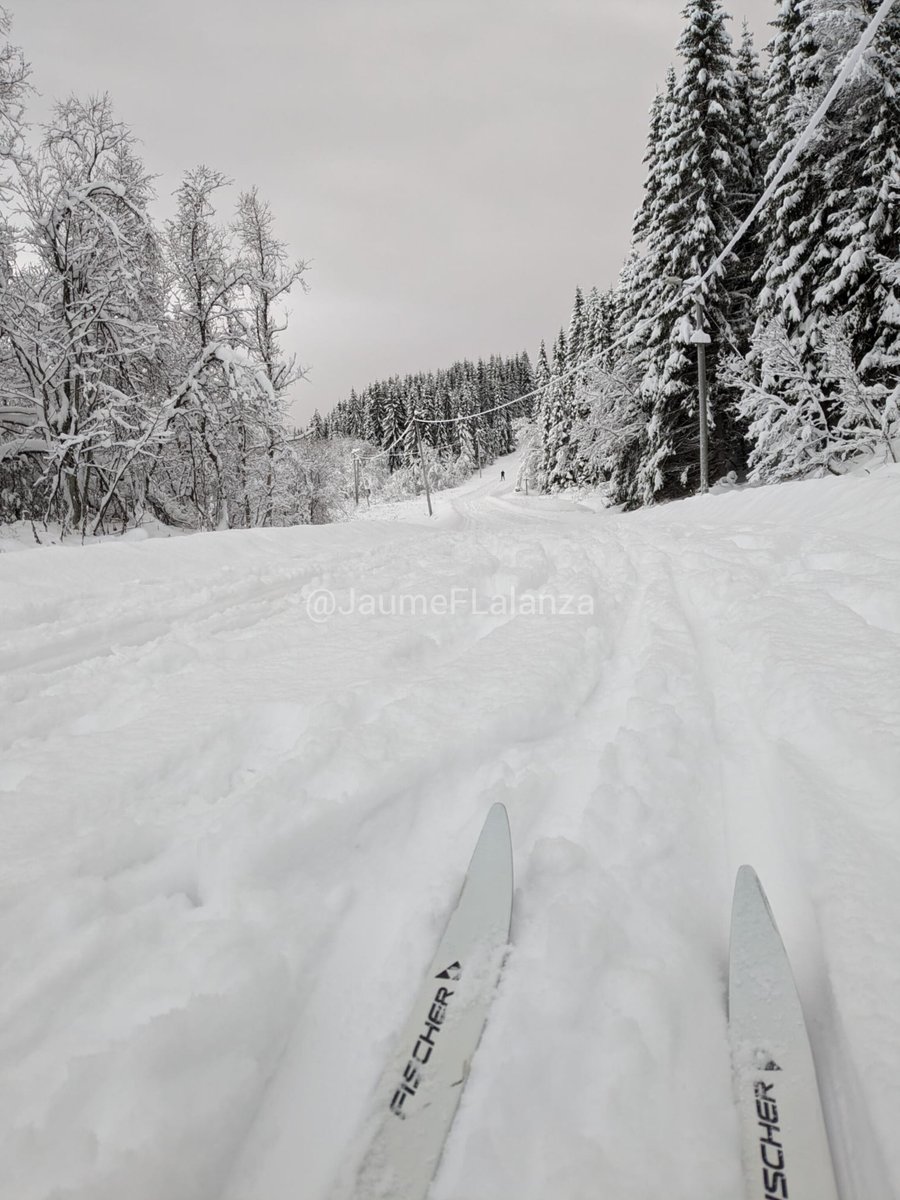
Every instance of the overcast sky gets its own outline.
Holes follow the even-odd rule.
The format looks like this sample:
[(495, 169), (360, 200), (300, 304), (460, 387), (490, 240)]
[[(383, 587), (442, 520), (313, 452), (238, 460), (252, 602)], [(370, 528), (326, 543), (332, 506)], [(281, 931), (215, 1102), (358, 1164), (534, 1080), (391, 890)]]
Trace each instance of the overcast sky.
[[(41, 98), (30, 106), (33, 119), (42, 120), (51, 101), (69, 93), (110, 92), (118, 115), (141, 138), (146, 165), (159, 177), (160, 215), (171, 214), (171, 194), (184, 170), (201, 162), (228, 174), (240, 189), (256, 184), (273, 209), (278, 231), (293, 255), (310, 261), (309, 294), (294, 296), (288, 345), (309, 369), (308, 381), (298, 386), (294, 412), (299, 421), (375, 379), (448, 365), (458, 359), (535, 350), (567, 320), (575, 286), (610, 285), (627, 253), (631, 216), (640, 198), (648, 107), (676, 52), (682, 0), (5, 0), (14, 17), (13, 37), (26, 51)], [(732, 0), (734, 39), (745, 16), (762, 46), (776, 0)]]

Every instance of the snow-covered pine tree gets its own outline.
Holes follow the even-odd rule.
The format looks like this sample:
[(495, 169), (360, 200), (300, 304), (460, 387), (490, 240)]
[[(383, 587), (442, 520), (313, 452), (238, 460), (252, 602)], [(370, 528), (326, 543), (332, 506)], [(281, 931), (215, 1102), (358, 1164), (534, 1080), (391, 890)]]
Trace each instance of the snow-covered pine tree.
[(472, 422), (469, 416), (473, 412), (475, 395), (471, 381), (463, 380), (461, 384), (450, 393), (453, 398), (454, 415), (457, 419), (456, 424), (459, 445), (458, 466), (464, 473), (468, 474), (477, 469), (477, 453), (475, 437)]
[[(733, 213), (736, 221), (741, 224), (755, 205), (765, 186), (765, 160), (763, 145), (765, 140), (764, 113), (765, 80), (753, 43), (752, 35), (745, 20), (735, 66), (735, 103), (736, 121), (733, 140), (733, 178), (731, 188)], [(763, 260), (763, 245), (760, 222), (756, 220), (736, 248), (734, 264), (729, 267), (728, 280), (731, 303), (728, 316), (735, 348), (743, 354), (747, 351), (755, 322), (759, 283), (758, 276)]]
[(584, 304), (585, 337), (584, 342), (584, 357), (588, 359), (593, 357), (596, 348), (595, 343), (600, 304), (599, 289), (594, 285), (590, 290)]
[(551, 425), (551, 414), (552, 400), (550, 387), (551, 373), (545, 342), (541, 340), (534, 373), (534, 388), (537, 394), (535, 410), (536, 416), (536, 435), (530, 456), (538, 460), (533, 468), (533, 476), (541, 490), (547, 490), (547, 478), (549, 463), (549, 444)]
[(619, 301), (619, 295), (616, 287), (611, 287), (600, 294), (591, 337), (594, 355), (603, 350), (609, 349), (616, 338), (619, 321), (618, 311)]
[(316, 408), (309, 424), (308, 429), (312, 437), (317, 440), (323, 440), (328, 438), (328, 429), (325, 421), (317, 408)]
[[(590, 309), (584, 302), (582, 288), (576, 287), (567, 340), (567, 371), (573, 372), (565, 382), (568, 407), (572, 414), (573, 422), (583, 422), (588, 416), (590, 402), (588, 393), (580, 385), (583, 377), (578, 369), (590, 357), (593, 332)], [(574, 481), (580, 484), (591, 485), (597, 481), (596, 473), (590, 461), (581, 454), (577, 445), (573, 443), (567, 464), (569, 473)], [(599, 308), (599, 297), (595, 301), (595, 310)]]
[[(762, 230), (764, 256), (756, 326), (759, 331), (777, 316), (788, 336), (795, 341), (797, 354), (812, 380), (827, 391), (827, 385), (817, 353), (821, 340), (819, 325), (828, 315), (812, 301), (821, 280), (829, 275), (836, 252), (828, 236), (833, 195), (828, 164), (833, 152), (834, 128), (831, 120), (824, 121), (798, 163), (779, 185), (764, 215)], [(819, 39), (812, 0), (782, 0), (771, 45), (765, 97), (766, 119), (765, 157), (769, 160), (767, 180), (774, 177), (830, 82), (825, 59)], [(839, 413), (830, 418), (836, 423)]]
[[(513, 359), (508, 371), (513, 396), (526, 396), (534, 390), (534, 374), (528, 353), (524, 351)], [(522, 411), (527, 411), (528, 407), (527, 401)], [(519, 413), (518, 406), (514, 406), (514, 412)]]
[(667, 70), (665, 93), (656, 95), (651, 106), (645, 163), (647, 167), (641, 204), (634, 216), (632, 232), (632, 249), (622, 269), (617, 290), (618, 297), (616, 338), (623, 338), (637, 365), (640, 395), (645, 415), (637, 445), (617, 443), (611, 450), (610, 474), (617, 482), (612, 502), (633, 507), (643, 502), (638, 475), (639, 466), (647, 447), (649, 422), (667, 353), (667, 325), (656, 318), (676, 296), (677, 285), (668, 277), (664, 219), (677, 177), (676, 163), (672, 153), (674, 145), (673, 129), (676, 119), (676, 74), (672, 67)]
[[(421, 389), (417, 380), (408, 379), (402, 389), (404, 404), (408, 417), (402, 443), (403, 456), (406, 463), (414, 461), (418, 453), (417, 421), (421, 421), (425, 414), (422, 400)], [(433, 427), (420, 424), (418, 430), (424, 444), (430, 445), (430, 438)]]
[(585, 345), (587, 332), (586, 323), (585, 304), (581, 287), (576, 287), (569, 325), (567, 341), (567, 369), (573, 370), (579, 366), (585, 353)]
[(434, 382), (433, 377), (425, 374), (420, 374), (415, 379), (415, 400), (413, 408), (414, 415), (417, 411), (422, 423), (422, 435), (426, 444), (434, 448), (439, 454), (442, 444), (442, 438), (445, 432), (441, 426), (426, 423), (434, 416), (433, 390)]
[(363, 391), (364, 421), (363, 438), (374, 445), (382, 446), (386, 444), (383, 440), (383, 426), (384, 414), (380, 387), (371, 385)]
[(507, 389), (504, 382), (504, 374), (500, 357), (492, 356), (488, 366), (490, 401), (488, 407), (495, 410), (485, 418), (485, 433), (484, 444), (488, 462), (493, 461), (497, 456), (508, 453), (513, 447), (511, 427), (509, 423), (509, 410), (501, 407), (507, 400)]
[[(872, 430), (870, 405), (881, 405), (883, 417), (890, 412), (897, 386), (897, 322), (900, 312), (891, 264), (898, 254), (897, 98), (898, 17), (892, 12), (853, 78), (846, 84), (796, 166), (779, 187), (765, 216), (763, 282), (751, 354), (759, 373), (746, 381), (740, 404), (758, 438), (753, 454), (756, 473), (785, 470), (765, 447), (777, 446), (782, 460), (808, 461), (810, 448), (822, 443), (824, 459), (833, 459), (852, 442), (847, 427)], [(808, 0), (783, 0), (773, 38), (767, 85), (767, 143), (771, 175), (795, 141), (876, 7), (872, 0), (835, 7)], [(792, 438), (802, 436), (806, 446), (792, 457), (788, 449)], [(849, 336), (856, 362), (848, 369), (844, 350)]]
[(450, 419), (454, 414), (451, 403), (449, 382), (444, 371), (438, 371), (430, 378), (429, 391), (431, 398), (429, 415), (443, 423), (434, 427), (436, 432), (435, 444), (442, 456), (449, 460), (458, 456), (458, 431)]
[[(737, 406), (749, 426), (750, 462), (754, 478), (762, 478), (779, 459), (794, 457), (790, 444), (804, 427), (807, 447), (818, 446), (827, 433), (827, 419), (818, 398), (813, 405), (809, 398), (821, 392), (821, 377), (809, 344), (801, 335), (811, 296), (810, 276), (791, 277), (797, 263), (808, 257), (807, 235), (822, 198), (820, 168), (808, 155), (781, 184), (756, 224), (762, 256), (756, 275), (758, 293), (755, 305), (755, 320), (746, 362), (738, 355), (729, 360), (724, 371), (737, 390)], [(817, 58), (810, 16), (810, 0), (780, 0), (768, 51), (763, 101), (765, 135), (761, 149), (766, 184), (774, 177), (794, 144), (815, 97), (811, 68)], [(811, 388), (804, 369), (817, 380)]]
[[(882, 387), (886, 397), (896, 388), (900, 377), (900, 291), (897, 280), (900, 257), (900, 8), (893, 6), (863, 60), (859, 74), (848, 86), (837, 118), (848, 133), (844, 140), (839, 167), (843, 186), (840, 210), (834, 214), (829, 234), (836, 251), (828, 276), (814, 294), (813, 303), (835, 316), (847, 316), (855, 361), (865, 381)], [(870, 19), (877, 5), (871, 0), (862, 0), (861, 21)]]
[(568, 379), (562, 378), (567, 370), (568, 356), (567, 340), (564, 332), (561, 328), (555, 344), (550, 383), (547, 392), (549, 399), (545, 448), (545, 468), (548, 490), (552, 491), (572, 485), (575, 481), (575, 464), (571, 444), (574, 415), (572, 404), (572, 392)]
[[(690, 0), (683, 12), (685, 28), (678, 45), (685, 66), (676, 86), (676, 115), (671, 129), (668, 153), (675, 167), (675, 179), (663, 187), (662, 250), (666, 276), (686, 282), (700, 276), (721, 251), (737, 224), (734, 211), (736, 178), (732, 147), (738, 115), (734, 89), (733, 54), (721, 0)], [(699, 479), (695, 357), (688, 339), (694, 323), (694, 299), (700, 297), (705, 325), (718, 339), (731, 337), (728, 321), (730, 298), (722, 272), (706, 281), (692, 296), (686, 296), (660, 320), (667, 350), (654, 390), (647, 445), (640, 467), (640, 490), (645, 502), (683, 495), (695, 489)], [(717, 349), (715, 342), (706, 356), (710, 383), (710, 474), (714, 477), (741, 464), (741, 436), (733, 413), (716, 402)]]
[[(880, 442), (890, 428), (899, 395), (900, 313), (895, 265), (899, 254), (900, 176), (898, 172), (898, 106), (900, 18), (891, 11), (857, 71), (844, 87), (798, 164), (780, 187), (767, 215), (765, 275), (751, 357), (760, 373), (746, 381), (741, 403), (757, 437), (753, 457), (757, 477), (785, 477), (785, 471), (816, 468), (868, 443)], [(873, 0), (833, 7), (806, 0), (784, 0), (773, 45), (768, 84), (770, 125), (768, 137), (775, 156), (771, 170), (782, 159), (877, 7)], [(804, 443), (791, 450), (794, 438)]]
[(363, 438), (364, 420), (364, 407), (360, 396), (356, 393), (355, 389), (351, 389), (350, 395), (347, 401), (339, 402), (332, 414), (335, 418), (333, 428), (336, 435), (356, 439)]
[(399, 378), (394, 377), (387, 386), (384, 398), (384, 411), (382, 423), (382, 436), (384, 449), (389, 450), (388, 461), (391, 473), (403, 463), (403, 447), (401, 443), (407, 430), (408, 421), (406, 404)]
[(516, 443), (511, 414), (513, 406), (508, 405), (497, 413), (495, 422), (497, 455), (505, 455), (510, 453), (515, 449)]
[(672, 293), (671, 283), (666, 289), (664, 246), (664, 218), (676, 175), (676, 164), (672, 154), (674, 143), (672, 134), (677, 112), (675, 95), (677, 78), (673, 67), (667, 70), (665, 94), (657, 93), (651, 105), (647, 147), (644, 159), (647, 167), (641, 204), (635, 214), (632, 229), (632, 252), (627, 262), (620, 284), (622, 331), (629, 334), (632, 344), (643, 348), (648, 346), (647, 331), (643, 325)]

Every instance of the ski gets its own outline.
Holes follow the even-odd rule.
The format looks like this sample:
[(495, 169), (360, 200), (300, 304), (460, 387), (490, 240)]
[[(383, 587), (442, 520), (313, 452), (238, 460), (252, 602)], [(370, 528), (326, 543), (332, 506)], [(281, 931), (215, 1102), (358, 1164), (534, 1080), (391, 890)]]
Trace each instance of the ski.
[(746, 1200), (838, 1200), (813, 1058), (800, 1001), (786, 952), (760, 881), (752, 868), (744, 865), (737, 874), (732, 911), (728, 999), (728, 1024), (741, 1128)]
[(484, 1027), (509, 938), (513, 890), (512, 857), (509, 825), (505, 807), (497, 802), (490, 809), (472, 857), (456, 906), (450, 917), (391, 1060), (376, 1089), (375, 1131), (357, 1174), (352, 1193), (354, 1200), (424, 1200), (440, 1159)]

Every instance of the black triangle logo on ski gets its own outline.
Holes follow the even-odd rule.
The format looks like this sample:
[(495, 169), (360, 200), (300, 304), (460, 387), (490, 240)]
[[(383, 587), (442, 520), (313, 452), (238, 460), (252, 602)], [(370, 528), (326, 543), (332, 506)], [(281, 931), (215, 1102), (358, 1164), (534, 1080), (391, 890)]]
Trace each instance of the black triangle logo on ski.
[(765, 1065), (763, 1069), (766, 1071), (780, 1071), (781, 1067), (773, 1060), (769, 1060)]
[(458, 980), (461, 975), (461, 965), (457, 960), (443, 971), (436, 975), (434, 978), (452, 980)]

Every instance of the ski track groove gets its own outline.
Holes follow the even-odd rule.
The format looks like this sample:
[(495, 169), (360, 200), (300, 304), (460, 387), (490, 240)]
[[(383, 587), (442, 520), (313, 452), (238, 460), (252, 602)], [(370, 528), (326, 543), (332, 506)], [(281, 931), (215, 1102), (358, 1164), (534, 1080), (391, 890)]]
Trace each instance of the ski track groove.
[[(801, 826), (787, 831), (772, 806), (792, 774), (809, 782), (818, 778), (822, 797), (834, 786), (817, 761), (791, 740), (791, 727), (781, 730), (781, 744), (755, 717), (766, 705), (739, 701), (740, 693), (726, 686), (728, 677), (753, 681), (752, 659), (787, 668), (789, 677), (798, 678), (797, 664), (787, 665), (797, 650), (774, 641), (754, 646), (755, 653), (735, 648), (746, 642), (747, 624), (725, 637), (716, 613), (702, 636), (694, 632), (697, 651), (714, 692), (729, 699), (727, 719), (715, 714), (724, 771), (733, 781), (723, 789), (725, 797), (745, 793), (738, 808), (733, 799), (725, 804), (733, 870), (742, 861), (754, 862), (763, 875), (775, 880), (772, 895), (805, 1004), (843, 1200), (890, 1194), (890, 1177), (844, 1036), (831, 981), (833, 970), (822, 939), (821, 923), (812, 900), (816, 893), (818, 865), (808, 849), (809, 833)], [(779, 579), (769, 579), (785, 608), (808, 607), (801, 626), (828, 631), (832, 653), (848, 647), (845, 685), (862, 665), (861, 682), (885, 645), (885, 631), (831, 589), (848, 590), (846, 576), (815, 565), (819, 555), (813, 551), (803, 556), (807, 572), (789, 571)], [(686, 613), (699, 606), (700, 576), (695, 572), (681, 589)], [(844, 730), (832, 722), (836, 744), (844, 743), (848, 762), (855, 757)], [(737, 781), (754, 775), (747, 768), (753, 762), (757, 787), (751, 799)], [(742, 563), (724, 557), (717, 563), (735, 575)], [(844, 696), (838, 702), (858, 712), (861, 696), (848, 704)], [(817, 698), (825, 720), (833, 708)], [(765, 639), (765, 627), (751, 627), (749, 632)], [(831, 547), (831, 557), (848, 548), (840, 543)], [(860, 650), (866, 640), (873, 643), (869, 656)], [(802, 756), (803, 766), (797, 770), (797, 755)], [(869, 562), (864, 575), (871, 581)], [(797, 813), (785, 804), (781, 811)]]

